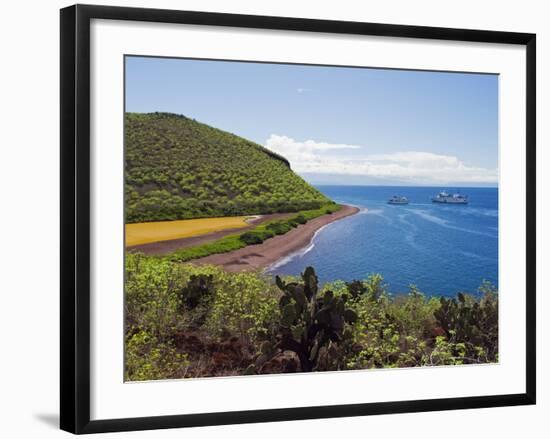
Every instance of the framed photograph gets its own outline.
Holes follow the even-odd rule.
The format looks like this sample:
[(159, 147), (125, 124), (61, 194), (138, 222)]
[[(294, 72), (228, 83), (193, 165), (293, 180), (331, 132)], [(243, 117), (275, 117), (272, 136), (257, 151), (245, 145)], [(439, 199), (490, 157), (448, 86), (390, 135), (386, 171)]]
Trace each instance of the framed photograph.
[(61, 10), (61, 428), (74, 433), (86, 433), (535, 404), (535, 34), (212, 13), (75, 5)]

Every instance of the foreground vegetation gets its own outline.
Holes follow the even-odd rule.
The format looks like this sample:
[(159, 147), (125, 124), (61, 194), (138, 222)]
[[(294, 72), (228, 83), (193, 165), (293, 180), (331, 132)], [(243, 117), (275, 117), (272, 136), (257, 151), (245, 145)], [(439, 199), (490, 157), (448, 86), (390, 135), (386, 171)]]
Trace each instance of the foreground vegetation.
[(364, 280), (346, 283), (338, 281), (319, 286), (314, 270), (308, 267), (300, 278), (275, 279), (258, 273), (228, 273), (216, 267), (174, 263), (166, 259), (151, 258), (136, 254), (128, 254), (126, 261), (126, 363), (125, 376), (127, 380), (146, 380), (271, 373), (472, 364), (498, 362), (498, 297), (494, 287), (487, 283), (482, 284), (477, 295), (459, 293), (455, 298), (427, 298), (413, 285), (406, 295), (392, 296), (380, 275), (374, 274)]
[(243, 248), (249, 245), (261, 244), (264, 241), (278, 235), (283, 235), (297, 226), (315, 218), (327, 214), (331, 214), (339, 210), (341, 206), (333, 203), (329, 203), (318, 209), (302, 211), (285, 219), (270, 221), (255, 227), (247, 232), (232, 234), (211, 242), (181, 249), (174, 252), (166, 257), (173, 262), (184, 262), (214, 254), (224, 253)]
[(292, 171), (286, 159), (250, 141), (179, 115), (164, 113), (139, 114), (127, 112), (125, 119), (125, 197), (126, 223), (186, 219), (203, 217), (234, 216), (318, 209), (329, 200)]

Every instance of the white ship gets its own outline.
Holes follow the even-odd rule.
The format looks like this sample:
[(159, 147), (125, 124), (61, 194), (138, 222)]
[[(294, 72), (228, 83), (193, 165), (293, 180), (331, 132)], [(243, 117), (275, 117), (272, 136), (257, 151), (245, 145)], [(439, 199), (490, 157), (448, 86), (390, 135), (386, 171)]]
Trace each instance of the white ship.
[(388, 204), (401, 205), (405, 205), (409, 203), (409, 200), (406, 198), (407, 197), (394, 195), (393, 197), (388, 200)]
[(457, 193), (453, 194), (450, 194), (444, 191), (442, 191), (436, 196), (432, 198), (432, 202), (436, 203), (455, 204), (468, 204), (468, 196)]

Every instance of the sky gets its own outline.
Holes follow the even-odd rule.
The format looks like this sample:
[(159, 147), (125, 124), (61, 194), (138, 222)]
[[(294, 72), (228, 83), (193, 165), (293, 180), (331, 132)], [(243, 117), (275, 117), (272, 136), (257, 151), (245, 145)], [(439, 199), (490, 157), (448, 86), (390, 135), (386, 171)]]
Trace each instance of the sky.
[(292, 169), (313, 184), (445, 185), (460, 186), (496, 186), (498, 181), (498, 75), (321, 66), (139, 57), (126, 57), (126, 112), (170, 112), (180, 114), (251, 140), (285, 156), (290, 162)]

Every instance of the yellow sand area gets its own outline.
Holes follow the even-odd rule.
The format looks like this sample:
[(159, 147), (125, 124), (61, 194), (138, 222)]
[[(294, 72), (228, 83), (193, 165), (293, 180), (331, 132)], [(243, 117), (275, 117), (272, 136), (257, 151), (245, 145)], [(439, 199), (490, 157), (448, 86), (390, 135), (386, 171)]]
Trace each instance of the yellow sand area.
[(241, 216), (237, 217), (225, 217), (183, 220), (126, 224), (126, 246), (131, 246), (161, 241), (168, 240), (191, 237), (210, 233), (228, 229), (237, 229), (247, 227), (246, 219), (250, 216)]

